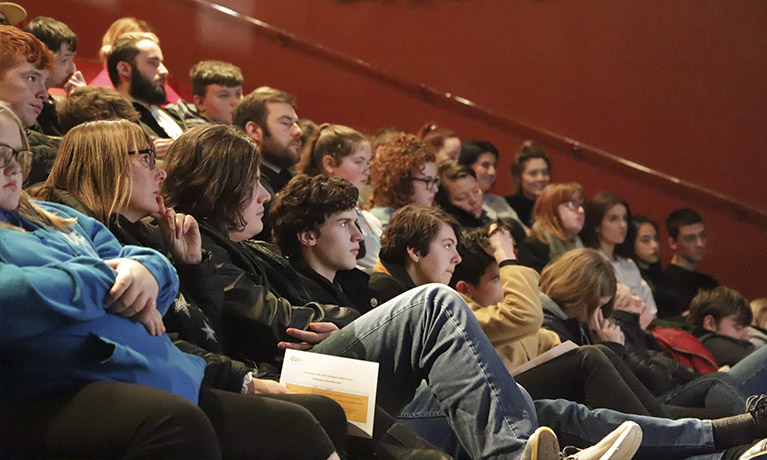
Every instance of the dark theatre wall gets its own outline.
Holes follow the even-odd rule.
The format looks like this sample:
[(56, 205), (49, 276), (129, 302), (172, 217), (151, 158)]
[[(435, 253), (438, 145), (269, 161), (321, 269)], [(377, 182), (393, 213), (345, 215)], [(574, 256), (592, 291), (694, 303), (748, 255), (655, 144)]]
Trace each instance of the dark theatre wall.
[[(635, 2), (538, 0), (218, 0), (220, 4), (364, 61), (400, 77), (447, 91), (524, 123), (543, 128), (725, 194), (761, 209), (767, 209), (763, 172), (767, 164), (767, 93), (763, 84), (767, 81), (767, 3), (760, 0)], [(265, 37), (249, 26), (187, 0), (70, 0), (64, 7), (59, 0), (22, 1), (32, 16), (46, 14), (67, 22), (80, 37), (79, 57), (96, 59), (101, 35), (114, 19), (130, 14), (147, 20), (160, 36), (168, 67), (188, 94), (187, 71), (197, 60), (215, 58), (231, 61), (244, 68), (247, 91), (266, 83), (296, 94), (301, 117), (346, 124), (368, 133), (389, 124), (413, 131), (429, 119), (456, 130), (462, 139), (485, 138), (503, 150), (496, 193), (507, 194), (512, 189), (508, 169), (514, 150), (526, 134), (495, 129), (449, 108), (427, 104), (418, 98)], [(751, 298), (767, 295), (764, 277), (767, 254), (765, 220), (737, 216), (727, 209), (623, 172), (609, 165), (572, 158), (564, 148), (542, 143), (553, 159), (555, 181), (580, 181), (590, 195), (604, 188), (620, 193), (631, 203), (634, 214), (646, 214), (660, 223), (673, 208), (688, 206), (699, 210), (707, 223), (710, 250), (701, 268)], [(663, 241), (664, 261), (671, 253)]]

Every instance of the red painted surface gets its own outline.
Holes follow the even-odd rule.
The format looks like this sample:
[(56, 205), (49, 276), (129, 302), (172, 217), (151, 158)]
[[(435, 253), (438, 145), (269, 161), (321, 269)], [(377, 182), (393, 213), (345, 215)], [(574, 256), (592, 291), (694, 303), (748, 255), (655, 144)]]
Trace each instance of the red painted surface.
[[(630, 3), (540, 0), (282, 0), (278, 1), (218, 0), (222, 4), (294, 34), (368, 62), (395, 75), (453, 93), (516, 120), (564, 135), (658, 170), (697, 183), (757, 207), (767, 209), (763, 173), (767, 168), (767, 91), (763, 90), (767, 74), (766, 3), (759, 0), (638, 2)], [(392, 124), (411, 131), (430, 119), (457, 131), (462, 139), (485, 138), (503, 150), (497, 193), (511, 192), (508, 164), (524, 133), (502, 132), (450, 110), (434, 106), (365, 77), (269, 39), (244, 24), (185, 0), (70, 0), (64, 7), (56, 0), (37, 0), (25, 4), (32, 17), (41, 13), (65, 21), (80, 36), (79, 56), (95, 60), (103, 31), (118, 17), (132, 15), (145, 19), (157, 30), (168, 65), (183, 92), (189, 90), (186, 74), (195, 61), (213, 58), (234, 62), (244, 70), (247, 91), (266, 83), (296, 94), (302, 117), (350, 125), (367, 133)], [(556, 181), (581, 181), (589, 194), (607, 188), (628, 198), (633, 210), (661, 222), (672, 209), (686, 205), (698, 209), (708, 224), (710, 250), (701, 268), (750, 297), (767, 296), (762, 270), (767, 261), (767, 230), (704, 201), (692, 200), (638, 177), (618, 173), (608, 165), (578, 161), (561, 149), (549, 148)], [(664, 260), (671, 256), (664, 245)]]

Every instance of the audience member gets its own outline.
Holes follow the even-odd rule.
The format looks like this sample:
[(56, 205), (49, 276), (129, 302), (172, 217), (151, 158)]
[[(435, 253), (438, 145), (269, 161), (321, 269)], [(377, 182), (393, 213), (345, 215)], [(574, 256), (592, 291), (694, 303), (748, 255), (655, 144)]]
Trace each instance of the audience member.
[(30, 129), (34, 124), (43, 107), (43, 103), (48, 97), (46, 86), (49, 70), (54, 60), (54, 56), (45, 45), (32, 35), (12, 26), (4, 26), (0, 27), (0, 100), (9, 104), (26, 128), (32, 154), (30, 170), (25, 176), (25, 187), (45, 180), (51, 167), (60, 141), (48, 137), (40, 132)]
[(243, 78), (240, 68), (230, 63), (213, 60), (199, 61), (193, 66), (189, 73), (192, 89), (193, 105), (181, 100), (173, 104), (169, 104), (165, 108), (168, 112), (182, 122), (187, 129), (207, 123), (213, 123), (232, 124), (232, 117), (234, 109), (242, 98), (242, 86)]
[[(462, 145), (458, 160), (460, 164), (470, 167), (475, 173), (478, 183), (483, 194), (483, 208), (491, 219), (515, 220), (527, 232), (527, 227), (522, 223), (517, 214), (509, 205), (503, 197), (490, 193), (494, 186), (496, 180), (499, 151), (491, 142), (479, 140), (469, 140)], [(515, 239), (518, 244), (522, 241)]]
[[(102, 45), (99, 51), (99, 57), (103, 65), (104, 69), (97, 74), (87, 85), (94, 87), (105, 87), (114, 88), (107, 69), (107, 57), (114, 44), (118, 38), (127, 33), (154, 33), (153, 29), (146, 21), (132, 17), (125, 17), (117, 19), (113, 22), (102, 37)], [(168, 102), (172, 103), (176, 103), (180, 98), (179, 94), (165, 81), (164, 86)]]
[(631, 219), (630, 209), (627, 202), (614, 193), (602, 191), (585, 202), (585, 223), (581, 232), (581, 237), (585, 246), (597, 249), (602, 256), (611, 263), (615, 271), (617, 281), (631, 289), (647, 306), (653, 314), (657, 315), (657, 306), (651, 290), (648, 284), (642, 277), (637, 265), (630, 257), (633, 252), (633, 231), (629, 223)]
[(2, 2), (0, 5), (0, 25), (6, 25), (10, 26), (20, 24), (27, 16), (26, 10), (21, 6), (12, 2)]
[(631, 223), (632, 230), (628, 234), (634, 238), (634, 243), (630, 246), (633, 250), (630, 258), (635, 261), (643, 278), (649, 285), (659, 311), (664, 309), (664, 305), (668, 302), (664, 290), (664, 277), (660, 257), (659, 230), (657, 224), (653, 221), (643, 216), (632, 216)]
[[(178, 275), (168, 260), (154, 250), (132, 246), (121, 246), (111, 233), (99, 222), (62, 205), (32, 202), (20, 186), (29, 151), (20, 122), (6, 105), (0, 103), (0, 142), (3, 148), (0, 205), (0, 236), (7, 243), (1, 252), (3, 324), (1, 356), (4, 368), (2, 383), (2, 451), (26, 458), (116, 458), (128, 455), (146, 458), (241, 458), (257, 451), (274, 458), (307, 458), (307, 447), (316, 459), (338, 458), (331, 440), (307, 411), (288, 403), (212, 389), (202, 384), (206, 362), (172, 346), (161, 320), (178, 290)], [(345, 419), (338, 405), (328, 400), (324, 411), (335, 410), (341, 425)], [(298, 446), (286, 440), (300, 436), (309, 443)], [(24, 314), (13, 311), (23, 306)]]
[(714, 289), (701, 291), (694, 297), (690, 304), (688, 320), (694, 327), (693, 333), (712, 354), (719, 366), (733, 366), (755, 351), (755, 346), (749, 342), (748, 327), (754, 318), (749, 303), (741, 294), (734, 290), (720, 285)]
[(131, 103), (114, 89), (101, 87), (86, 87), (76, 89), (66, 98), (58, 103), (57, 108), (59, 123), (65, 133), (75, 126), (89, 121), (125, 119), (135, 123), (139, 122), (140, 116)]
[(534, 222), (529, 237), (524, 240), (519, 247), (519, 261), (524, 265), (533, 268), (540, 273), (548, 263), (569, 250), (583, 247), (583, 243), (578, 235), (583, 228), (585, 217), (584, 205), (585, 193), (581, 185), (576, 183), (566, 183), (564, 184), (552, 184), (546, 187), (538, 198), (534, 206), (532, 215)]
[(179, 124), (169, 113), (159, 106), (167, 103), (167, 95), (164, 86), (168, 73), (157, 36), (151, 33), (137, 32), (120, 35), (107, 55), (107, 68), (111, 80), (116, 90), (130, 101), (139, 113), (142, 126), (152, 138), (155, 150), (159, 158), (163, 158), (170, 144), (184, 132), (183, 123)]
[(532, 141), (524, 141), (517, 151), (517, 155), (511, 165), (511, 176), (518, 188), (516, 193), (505, 197), (506, 201), (516, 212), (522, 223), (531, 228), (533, 223), (532, 211), (537, 198), (550, 182), (551, 174), (551, 164), (547, 154)]
[[(43, 42), (50, 51), (54, 53), (55, 58), (50, 69), (46, 88), (60, 88), (65, 90), (67, 94), (76, 88), (85, 86), (86, 84), (82, 74), (78, 71), (74, 61), (77, 45), (77, 37), (66, 24), (49, 17), (39, 16), (30, 22), (24, 29)], [(49, 136), (62, 136), (64, 132), (59, 124), (56, 109), (57, 100), (49, 94), (43, 102), (43, 109), (37, 119), (40, 131)]]
[(432, 206), (438, 187), (437, 166), (435, 162), (435, 154), (431, 147), (410, 134), (401, 134), (391, 138), (377, 153), (370, 166), (370, 173), (375, 186), (374, 192), (369, 204), (371, 213), (378, 218), (384, 227), (388, 224), (392, 214), (398, 209), (410, 203), (422, 206)]
[(360, 246), (364, 236), (356, 224), (358, 216), (355, 210), (358, 198), (358, 189), (345, 179), (337, 177), (298, 175), (277, 195), (272, 207), (272, 212), (275, 240), (282, 253), (301, 276), (314, 299), (318, 302), (353, 307), (362, 314), (379, 305), (368, 285), (369, 276), (355, 267)]
[[(371, 156), (371, 147), (369, 141), (360, 133), (348, 127), (340, 125), (323, 124), (317, 128), (316, 132), (304, 147), (301, 159), (297, 167), (298, 171), (308, 175), (326, 175), (332, 177), (340, 177), (348, 180), (357, 188), (360, 194), (369, 181), (369, 167)], [(357, 224), (365, 238), (358, 254), (357, 266), (363, 270), (370, 271), (378, 261), (382, 228), (381, 222), (372, 213), (361, 209), (362, 202), (358, 202), (355, 208), (357, 216)]]
[(293, 176), (291, 170), (298, 162), (300, 158), (301, 141), (302, 131), (298, 124), (299, 120), (295, 110), (295, 99), (292, 95), (270, 87), (260, 87), (241, 100), (234, 110), (233, 123), (245, 131), (255, 141), (261, 146), (262, 164), (261, 180), (272, 197), (286, 185)]
[(473, 228), (488, 225), (491, 221), (483, 207), (483, 193), (478, 183), (475, 172), (469, 167), (460, 164), (453, 159), (442, 162), (438, 167), (439, 186), (434, 200), (445, 212), (453, 217), (462, 227)]
[(448, 159), (456, 160), (460, 154), (461, 148), (461, 142), (457, 135), (453, 132), (445, 128), (439, 126), (433, 123), (427, 123), (420, 128), (417, 134), (418, 138), (432, 147), (435, 153), (435, 161), (438, 166)]
[(461, 260), (458, 250), (458, 241), (461, 231), (459, 224), (439, 208), (418, 206), (410, 203), (395, 213), (390, 223), (391, 229), (387, 226), (382, 235), (382, 246), (379, 262), (376, 266), (370, 280), (370, 285), (380, 302), (385, 302), (413, 288), (430, 283), (448, 284), (456, 266)]
[(670, 262), (664, 272), (664, 291), (668, 299), (666, 310), (659, 311), (659, 318), (674, 318), (685, 314), (689, 308), (691, 300), (696, 296), (699, 291), (713, 289), (719, 285), (718, 281), (711, 276), (697, 271), (697, 267), (705, 256), (707, 248), (707, 237), (704, 223), (702, 218), (695, 210), (683, 208), (674, 211), (668, 215), (665, 223), (668, 236), (668, 243), (674, 253)]

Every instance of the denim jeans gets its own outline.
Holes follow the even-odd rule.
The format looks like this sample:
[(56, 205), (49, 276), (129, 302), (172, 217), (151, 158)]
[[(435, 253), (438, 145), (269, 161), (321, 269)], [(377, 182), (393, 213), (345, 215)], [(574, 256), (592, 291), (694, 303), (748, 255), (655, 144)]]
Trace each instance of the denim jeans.
[(438, 407), (472, 458), (495, 458), (520, 459), (527, 440), (538, 425), (534, 407), (527, 393), (515, 383), (477, 322), (472, 311), (455, 291), (443, 285), (430, 284), (413, 289), (372, 310), (315, 347), (316, 352), (379, 362), (378, 404), (391, 413), (397, 414), (412, 399), (421, 381), (425, 379)]
[(761, 347), (742, 359), (727, 372), (738, 385), (742, 393), (747, 396), (767, 393), (767, 347)]

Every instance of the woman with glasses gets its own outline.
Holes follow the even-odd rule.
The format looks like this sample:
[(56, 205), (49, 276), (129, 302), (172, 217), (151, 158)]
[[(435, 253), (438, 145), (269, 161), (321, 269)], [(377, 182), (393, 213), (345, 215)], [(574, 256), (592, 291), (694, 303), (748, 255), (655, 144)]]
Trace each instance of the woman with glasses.
[[(90, 122), (75, 127), (64, 137), (50, 176), (38, 192), (38, 196), (75, 207), (109, 227), (123, 244), (150, 247), (166, 254), (166, 258), (152, 251), (167, 264), (175, 280), (177, 271), (184, 276), (183, 296), (176, 297), (178, 281), (164, 307), (170, 311), (164, 316), (168, 327), (186, 341), (175, 343), (183, 350), (203, 357), (205, 361), (196, 359), (199, 380), (189, 384), (188, 392), (208, 415), (219, 436), (218, 443), (224, 457), (248, 458), (264, 456), (272, 458), (306, 458), (304, 447), (281, 441), (283, 436), (300, 436), (307, 439), (317, 459), (338, 458), (335, 452), (344, 448), (346, 428), (345, 418), (339, 406), (329, 399), (315, 396), (286, 394), (288, 390), (273, 381), (256, 378), (274, 370), (262, 364), (234, 361), (223, 355), (216, 331), (222, 301), (210, 294), (219, 288), (210, 275), (214, 269), (207, 254), (203, 257), (199, 227), (194, 218), (165, 207), (159, 189), (167, 174), (156, 164), (151, 141), (138, 125), (124, 120)], [(159, 313), (153, 325), (159, 336), (166, 330)], [(164, 365), (171, 369), (178, 364), (172, 360)], [(143, 220), (154, 217), (155, 225)], [(240, 393), (260, 393), (257, 397)], [(174, 261), (176, 270), (171, 266), (168, 258)], [(188, 453), (190, 459), (198, 454)]]
[(565, 252), (577, 248), (584, 247), (578, 235), (584, 224), (584, 207), (585, 194), (581, 185), (576, 183), (550, 184), (542, 191), (535, 204), (532, 215), (535, 222), (531, 230), (530, 236), (521, 243), (518, 256), (520, 263), (535, 269), (540, 273), (549, 262)]
[(439, 182), (437, 175), (437, 166), (435, 160), (435, 152), (429, 145), (409, 134), (402, 134), (394, 137), (383, 146), (371, 163), (371, 175), (375, 188), (369, 205), (371, 213), (380, 220), (384, 228), (388, 223), (391, 216), (397, 209), (411, 203), (421, 206), (432, 206)]
[[(657, 313), (656, 301), (648, 284), (642, 277), (640, 270), (632, 259), (634, 238), (633, 234), (634, 230), (630, 225), (631, 215), (628, 203), (616, 194), (603, 190), (587, 201), (585, 205), (585, 222), (580, 235), (583, 240), (584, 246), (598, 250), (602, 256), (610, 262), (615, 270), (617, 281), (632, 290), (634, 294), (640, 298), (654, 317)], [(624, 302), (618, 301), (619, 307)]]

